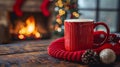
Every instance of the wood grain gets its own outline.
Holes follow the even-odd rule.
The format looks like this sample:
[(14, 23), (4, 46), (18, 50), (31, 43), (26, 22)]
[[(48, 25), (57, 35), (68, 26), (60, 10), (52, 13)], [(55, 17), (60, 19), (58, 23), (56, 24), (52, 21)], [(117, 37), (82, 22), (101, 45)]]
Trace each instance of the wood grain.
[(101, 65), (103, 64), (97, 65), (83, 65), (77, 62), (78, 63), (74, 62), (70, 62), (65, 60), (60, 60), (56, 58), (54, 58), (48, 55), (47, 50), (47, 48), (53, 39), (49, 40), (45, 40), (31, 41), (24, 41), (20, 42), (20, 41), (9, 44), (1, 44), (0, 47), (0, 67), (120, 67), (120, 63), (118, 62), (113, 64), (107, 65)]

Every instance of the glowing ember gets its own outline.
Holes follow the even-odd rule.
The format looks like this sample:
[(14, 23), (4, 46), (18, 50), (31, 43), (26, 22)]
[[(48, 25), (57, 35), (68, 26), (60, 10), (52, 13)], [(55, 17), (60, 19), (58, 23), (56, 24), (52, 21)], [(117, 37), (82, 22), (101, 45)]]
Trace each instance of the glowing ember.
[(35, 32), (35, 37), (38, 38), (42, 37), (41, 36), (41, 34), (37, 32), (36, 34)]
[(19, 33), (21, 35), (18, 35), (19, 40), (20, 39), (24, 39), (22, 38), (27, 37), (34, 36), (36, 38), (40, 38), (41, 36), (41, 35), (37, 30), (35, 26), (35, 20), (33, 16), (32, 16), (28, 18), (25, 23), (23, 27), (21, 29), (20, 27)]
[(19, 40), (20, 39), (24, 39), (25, 38), (24, 35), (18, 35)]

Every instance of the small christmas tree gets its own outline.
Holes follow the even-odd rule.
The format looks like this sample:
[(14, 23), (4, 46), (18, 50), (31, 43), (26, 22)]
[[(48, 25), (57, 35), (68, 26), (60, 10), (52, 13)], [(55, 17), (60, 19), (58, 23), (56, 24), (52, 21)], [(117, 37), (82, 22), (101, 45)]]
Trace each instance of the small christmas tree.
[(55, 0), (55, 10), (54, 8), (55, 12), (55, 18), (56, 16), (54, 23), (53, 21), (54, 29), (54, 33), (58, 35), (63, 36), (64, 34), (64, 20), (66, 19), (70, 19), (71, 17), (71, 19), (75, 18), (79, 18), (80, 14), (78, 13), (78, 9), (77, 5), (78, 7), (77, 0)]

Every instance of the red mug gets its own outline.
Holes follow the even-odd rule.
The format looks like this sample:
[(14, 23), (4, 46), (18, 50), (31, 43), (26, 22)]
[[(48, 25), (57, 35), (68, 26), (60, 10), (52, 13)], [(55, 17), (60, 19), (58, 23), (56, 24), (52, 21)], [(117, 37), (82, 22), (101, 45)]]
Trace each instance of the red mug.
[(106, 28), (107, 32), (106, 38), (102, 41), (104, 42), (99, 43), (101, 44), (105, 43), (108, 39), (110, 32), (108, 27), (104, 22), (100, 22), (94, 23), (94, 20), (88, 19), (68, 19), (64, 21), (65, 28), (64, 32), (65, 36), (64, 35), (65, 39), (65, 49), (68, 51), (77, 51), (87, 49), (92, 49), (92, 45), (94, 44), (94, 39), (93, 36), (94, 38), (93, 32), (94, 34), (94, 28), (99, 25), (102, 25)]

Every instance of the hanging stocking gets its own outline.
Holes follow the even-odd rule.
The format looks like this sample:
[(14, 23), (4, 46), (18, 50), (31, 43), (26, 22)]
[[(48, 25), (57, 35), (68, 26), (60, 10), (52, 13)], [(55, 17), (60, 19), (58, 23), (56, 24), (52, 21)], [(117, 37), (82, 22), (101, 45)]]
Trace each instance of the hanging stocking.
[(16, 0), (16, 1), (13, 7), (13, 10), (17, 16), (21, 17), (23, 14), (23, 13), (20, 8), (21, 8), (22, 4), (23, 4), (24, 0)]
[(47, 7), (48, 7), (48, 6), (50, 2), (49, 0), (44, 0), (42, 4), (41, 3), (40, 8), (41, 10), (44, 15), (44, 16), (48, 17), (50, 14), (50, 13)]

